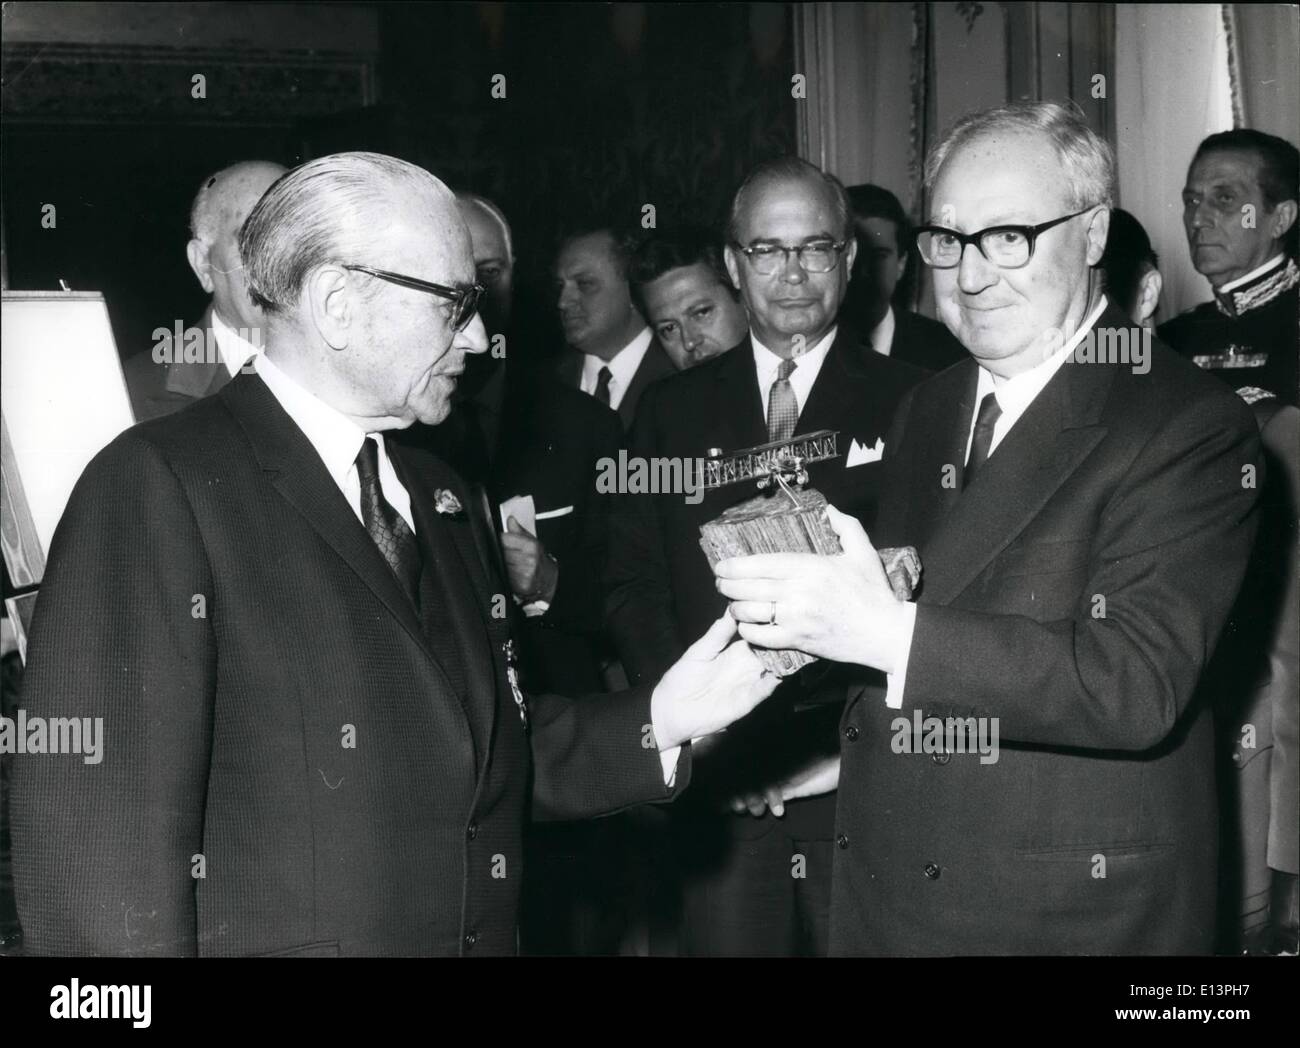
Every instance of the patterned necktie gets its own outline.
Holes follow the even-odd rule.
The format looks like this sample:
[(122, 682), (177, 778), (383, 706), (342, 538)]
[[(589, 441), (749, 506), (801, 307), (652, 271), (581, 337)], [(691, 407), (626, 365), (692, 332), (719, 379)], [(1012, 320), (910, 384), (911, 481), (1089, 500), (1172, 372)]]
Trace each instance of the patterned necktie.
[(963, 474), (963, 490), (969, 485), (975, 474), (989, 457), (995, 426), (1002, 413), (995, 394), (990, 392), (981, 401), (974, 429), (970, 453)]
[(364, 441), (356, 460), (361, 492), (361, 509), (364, 526), (414, 606), (418, 611), (421, 558), (417, 539), (407, 523), (383, 495), (378, 470), (378, 444), (376, 439), (368, 436)]
[(597, 380), (597, 384), (593, 394), (598, 401), (608, 407), (611, 403), (609, 386), (612, 378), (612, 374), (608, 367), (602, 366), (598, 373)]
[(798, 421), (799, 411), (797, 400), (789, 378), (797, 366), (794, 360), (783, 360), (779, 366), (777, 378), (770, 388), (768, 403), (768, 426), (769, 442), (785, 441), (793, 434)]

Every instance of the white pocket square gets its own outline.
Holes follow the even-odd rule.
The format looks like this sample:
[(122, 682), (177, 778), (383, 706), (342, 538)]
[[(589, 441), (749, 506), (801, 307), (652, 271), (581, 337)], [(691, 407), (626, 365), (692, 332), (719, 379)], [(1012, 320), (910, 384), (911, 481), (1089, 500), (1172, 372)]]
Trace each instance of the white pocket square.
[(855, 437), (851, 442), (846, 461), (846, 468), (851, 468), (860, 465), (880, 461), (883, 455), (884, 449), (883, 438), (878, 438), (874, 445), (860, 444)]

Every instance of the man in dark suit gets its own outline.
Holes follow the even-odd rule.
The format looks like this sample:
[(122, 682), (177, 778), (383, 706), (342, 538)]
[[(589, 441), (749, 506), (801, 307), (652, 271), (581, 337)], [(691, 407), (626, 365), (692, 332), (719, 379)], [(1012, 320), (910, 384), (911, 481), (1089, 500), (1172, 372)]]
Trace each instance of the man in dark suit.
[[(883, 670), (887, 685), (855, 688), (842, 718), (831, 937), (834, 954), (1208, 953), (1213, 942), (1216, 828), (1212, 716), (1193, 693), (1243, 577), (1254, 533), (1259, 444), (1254, 421), (1238, 398), (1157, 342), (1141, 361), (1100, 360), (1097, 346), (1131, 323), (1096, 290), (1115, 178), (1111, 150), (1074, 112), (1050, 103), (1024, 103), (969, 115), (939, 144), (926, 166), (935, 223), (917, 234), (922, 257), (934, 268), (939, 312), (974, 358), (919, 385), (900, 409), (888, 443), (887, 490), (872, 540), (847, 516), (831, 513), (846, 552), (838, 557), (791, 555), (734, 559), (716, 565), (721, 587), (750, 642)], [(918, 599), (900, 603), (884, 576), (871, 544), (915, 545), (923, 565)]]
[(264, 161), (245, 161), (231, 166), (203, 179), (192, 204), (187, 259), (192, 270), (211, 300), (198, 323), (182, 330), (179, 338), (173, 328), (155, 329), (156, 345), (127, 359), (122, 367), (137, 422), (168, 414), (221, 389), (262, 346), (262, 312), (249, 297), (245, 270), (238, 253), (238, 235), (242, 224), (268, 187), (287, 170), (281, 165)]
[(574, 819), (674, 796), (689, 776), (687, 740), (716, 731), (772, 688), (724, 618), (656, 685), (591, 703), (519, 692), (498, 597), (503, 587), (481, 551), (484, 523), (459, 476), (434, 456), (384, 441), (386, 431), (442, 421), (465, 355), (486, 350), (469, 238), (449, 190), (421, 168), (379, 154), (349, 153), (312, 160), (277, 182), (246, 221), (239, 240), (253, 296), (267, 313), (267, 348), (256, 369), (183, 413), (136, 426), (111, 443), (84, 472), (56, 534), (34, 618), (23, 697), (28, 717), (83, 717), (103, 725), (102, 762), (91, 765), (75, 755), (32, 755), (15, 761), (11, 802), (17, 902), (32, 953), (196, 955), (411, 955), (515, 952), (524, 812)]
[(1290, 406), (1300, 404), (1300, 268), (1297, 264), (1297, 216), (1300, 205), (1300, 153), (1291, 142), (1251, 129), (1240, 128), (1209, 136), (1197, 147), (1183, 191), (1183, 218), (1193, 265), (1210, 283), (1214, 298), (1161, 325), (1158, 334), (1170, 345), (1235, 388), (1264, 390)]
[(555, 277), (558, 311), (568, 347), (556, 367), (562, 383), (581, 390), (618, 412), (625, 429), (631, 426), (640, 396), (652, 382), (674, 372), (672, 361), (633, 303), (628, 278), (629, 263), (636, 244), (632, 237), (604, 227), (571, 235), (562, 244), (556, 260)]
[[(644, 396), (629, 443), (630, 457), (698, 460), (714, 448), (731, 451), (822, 429), (838, 430), (840, 458), (810, 465), (810, 484), (871, 524), (879, 491), (883, 439), (898, 400), (925, 373), (860, 348), (836, 323), (855, 248), (848, 205), (840, 183), (802, 160), (786, 159), (756, 167), (736, 194), (725, 258), (730, 278), (743, 296), (751, 323), (749, 336), (732, 350), (652, 387)], [(785, 685), (769, 710), (732, 730), (695, 768), (708, 787), (697, 791), (689, 810), (674, 811), (684, 880), (685, 910), (681, 934), (686, 953), (718, 955), (825, 953), (833, 798), (796, 802), (780, 817), (727, 814), (730, 800), (776, 781), (789, 769), (834, 751), (836, 706), (812, 704), (821, 687), (812, 673)], [(610, 629), (632, 680), (652, 679), (678, 656), (694, 630), (716, 617), (723, 607), (699, 544), (699, 526), (755, 492), (740, 484), (706, 493), (696, 505), (680, 494), (624, 495), (613, 517), (609, 593)]]
[(968, 357), (965, 351), (944, 325), (913, 311), (910, 307), (915, 252), (911, 223), (896, 196), (885, 188), (865, 183), (847, 189), (853, 208), (858, 250), (843, 311), (843, 320), (865, 335), (865, 340), (872, 350), (931, 371), (939, 371)]

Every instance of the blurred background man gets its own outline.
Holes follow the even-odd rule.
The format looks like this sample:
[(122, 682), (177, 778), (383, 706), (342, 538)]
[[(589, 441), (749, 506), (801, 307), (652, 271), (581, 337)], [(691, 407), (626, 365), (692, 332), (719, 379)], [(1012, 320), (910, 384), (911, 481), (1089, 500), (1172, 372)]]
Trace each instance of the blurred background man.
[(1107, 243), (1099, 266), (1104, 276), (1104, 287), (1108, 299), (1137, 325), (1144, 327), (1154, 326), (1153, 318), (1159, 304), (1163, 283), (1158, 267), (1158, 257), (1143, 226), (1132, 214), (1116, 207), (1112, 212)]
[(579, 389), (618, 412), (625, 429), (631, 426), (640, 395), (651, 382), (675, 371), (671, 360), (633, 303), (628, 278), (630, 260), (636, 241), (607, 227), (573, 234), (562, 243), (555, 264), (557, 305), (568, 351), (562, 356), (557, 369), (562, 382)]
[(874, 351), (931, 371), (939, 371), (967, 357), (965, 351), (942, 324), (910, 309), (916, 276), (911, 223), (894, 193), (879, 186), (866, 184), (848, 188), (853, 209), (857, 252), (842, 317)]
[(1285, 403), (1298, 404), (1300, 349), (1300, 271), (1296, 261), (1297, 215), (1300, 174), (1300, 155), (1293, 143), (1252, 129), (1237, 129), (1209, 136), (1199, 146), (1190, 164), (1183, 193), (1184, 223), (1194, 268), (1208, 279), (1215, 297), (1159, 327), (1160, 338), (1237, 389), (1249, 386), (1266, 390)]
[[(162, 416), (221, 389), (261, 347), (262, 310), (249, 297), (246, 272), (238, 252), (238, 235), (243, 222), (265, 192), (287, 169), (282, 165), (265, 161), (244, 161), (204, 178), (192, 203), (186, 256), (190, 266), (211, 301), (198, 322), (186, 330), (187, 338), (177, 345), (173, 336), (169, 361), (153, 349), (133, 355), (122, 365), (136, 421)], [(197, 360), (183, 353), (191, 331), (200, 332), (192, 344), (203, 347), (202, 358)]]
[(643, 241), (633, 256), (630, 278), (634, 302), (679, 370), (684, 370), (729, 350), (743, 339), (748, 323), (738, 290), (730, 284), (721, 257), (721, 248), (705, 230), (697, 229), (658, 235)]

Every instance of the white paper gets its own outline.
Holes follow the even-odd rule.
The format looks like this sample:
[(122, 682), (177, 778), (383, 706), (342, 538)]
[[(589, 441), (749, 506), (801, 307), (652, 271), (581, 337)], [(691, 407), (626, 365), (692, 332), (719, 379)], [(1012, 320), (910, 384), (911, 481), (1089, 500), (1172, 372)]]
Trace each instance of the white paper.
[(508, 519), (513, 516), (524, 529), (535, 537), (537, 533), (535, 504), (532, 495), (513, 496), (500, 505), (502, 531), (508, 530)]

